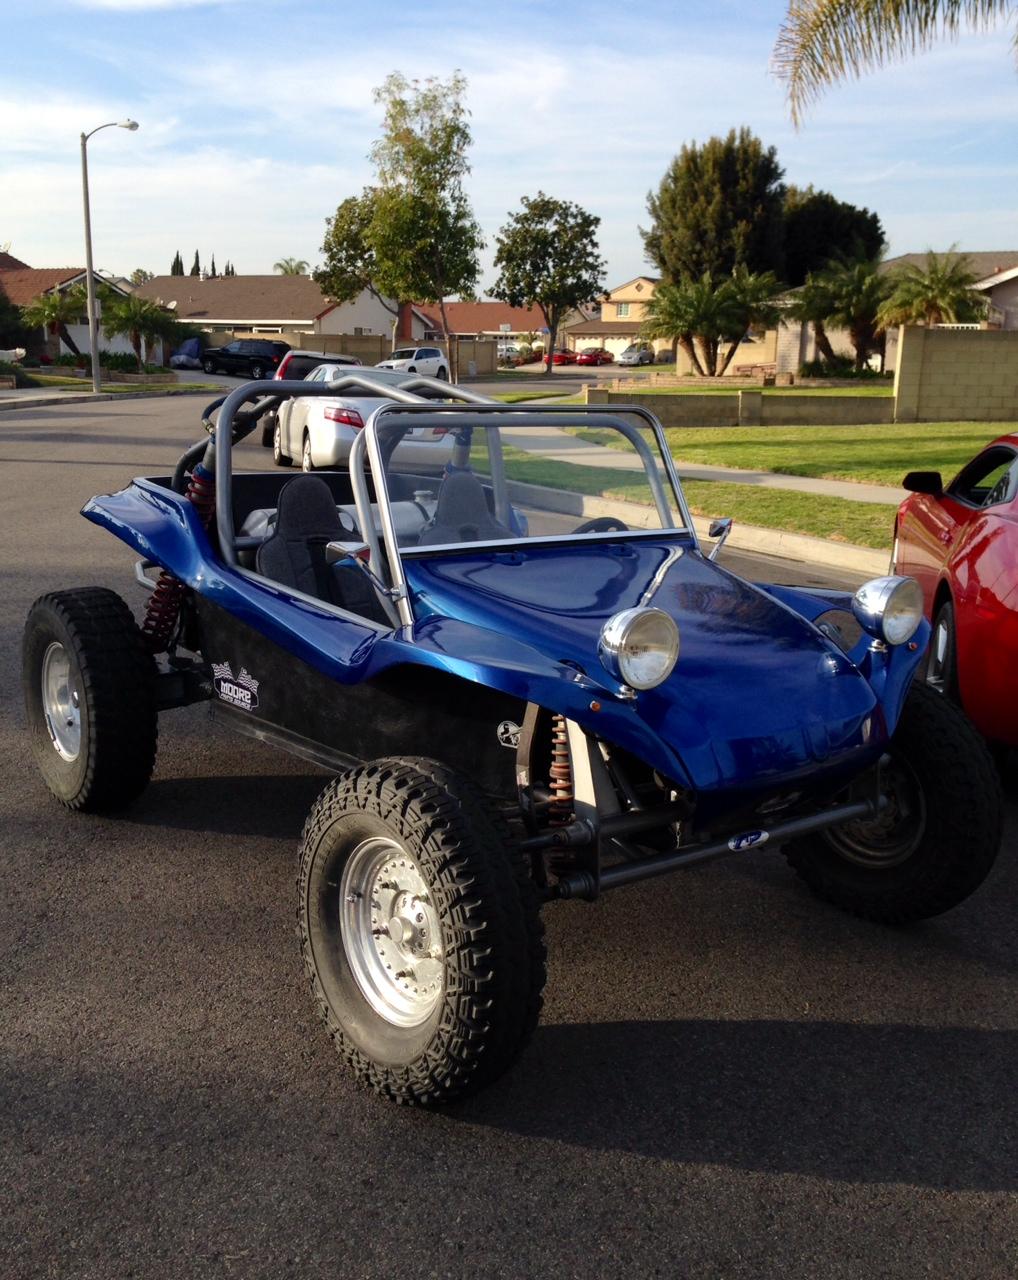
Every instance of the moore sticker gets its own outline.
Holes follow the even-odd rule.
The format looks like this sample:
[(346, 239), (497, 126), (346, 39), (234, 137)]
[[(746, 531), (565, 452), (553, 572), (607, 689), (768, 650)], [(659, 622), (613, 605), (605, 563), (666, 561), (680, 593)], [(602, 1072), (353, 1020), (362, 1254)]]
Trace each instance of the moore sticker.
[(248, 711), (254, 710), (258, 705), (258, 693), (259, 682), (243, 666), (236, 678), (229, 663), (213, 663), (212, 667), (214, 687), (219, 698), (232, 705)]

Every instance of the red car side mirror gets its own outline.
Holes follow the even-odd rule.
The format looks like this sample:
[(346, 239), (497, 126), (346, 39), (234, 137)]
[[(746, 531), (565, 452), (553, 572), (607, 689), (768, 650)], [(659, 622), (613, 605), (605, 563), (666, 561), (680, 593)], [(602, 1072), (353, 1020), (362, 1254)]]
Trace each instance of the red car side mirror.
[(902, 487), (910, 491), (940, 497), (943, 493), (943, 483), (941, 473), (936, 471), (912, 471), (905, 476), (902, 482)]

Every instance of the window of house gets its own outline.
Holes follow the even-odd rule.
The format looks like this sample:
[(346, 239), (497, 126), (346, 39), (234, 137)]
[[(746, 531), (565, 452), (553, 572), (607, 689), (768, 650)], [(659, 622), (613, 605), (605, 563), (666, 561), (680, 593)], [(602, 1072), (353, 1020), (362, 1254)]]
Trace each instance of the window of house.
[(617, 314), (619, 318), (628, 318), (630, 309), (630, 304), (627, 302), (622, 302), (617, 304)]

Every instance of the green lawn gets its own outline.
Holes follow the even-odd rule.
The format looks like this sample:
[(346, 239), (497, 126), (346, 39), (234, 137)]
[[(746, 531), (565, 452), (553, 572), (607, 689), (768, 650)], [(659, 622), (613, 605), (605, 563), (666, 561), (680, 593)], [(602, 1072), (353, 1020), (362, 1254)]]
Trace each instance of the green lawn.
[[(187, 383), (137, 384), (105, 383), (101, 383), (101, 394), (133, 394), (155, 391), (165, 392), (170, 394), (215, 393), (223, 390), (218, 384)], [(70, 388), (87, 393), (91, 393), (91, 381), (87, 379), (32, 374), (32, 388), (37, 390), (52, 389), (61, 390)]]
[(507, 403), (519, 403), (532, 400), (557, 398), (562, 399), (564, 395), (553, 388), (547, 389), (495, 394), (490, 398)]
[[(939, 470), (947, 482), (979, 449), (999, 435), (1018, 430), (1018, 423), (945, 422), (937, 423), (818, 427), (667, 428), (665, 432), (673, 457), (679, 462), (735, 467), (798, 476), (827, 478), (898, 486), (908, 470)], [(616, 433), (590, 428), (574, 432), (582, 438), (611, 447), (627, 448)]]
[[(791, 491), (725, 483), (690, 481), (682, 485), (693, 514), (708, 516), (730, 515), (740, 522), (879, 549), (890, 548), (893, 508)], [(647, 484), (642, 478), (627, 482), (626, 474), (614, 468), (590, 467), (541, 458), (514, 447), (504, 447), (509, 479), (581, 493), (638, 502), (647, 502)]]
[(798, 397), (825, 397), (840, 396), (876, 398), (884, 398), (893, 396), (892, 384), (866, 384), (848, 387), (735, 387), (694, 385), (688, 386), (653, 386), (628, 388), (615, 394), (624, 394), (630, 391), (635, 395), (736, 395), (740, 390), (759, 391), (765, 396), (778, 395), (794, 395)]

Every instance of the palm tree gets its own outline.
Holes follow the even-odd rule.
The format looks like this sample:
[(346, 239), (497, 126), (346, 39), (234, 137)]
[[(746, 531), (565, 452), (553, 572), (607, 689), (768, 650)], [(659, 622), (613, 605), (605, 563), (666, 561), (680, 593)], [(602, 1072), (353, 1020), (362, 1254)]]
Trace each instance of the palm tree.
[(985, 300), (971, 289), (978, 276), (971, 270), (971, 259), (956, 253), (953, 244), (946, 254), (938, 255), (931, 250), (927, 252), (925, 265), (908, 264), (901, 267), (890, 276), (893, 291), (882, 306), (879, 318), (885, 327), (902, 324), (933, 326), (944, 323), (963, 323), (975, 321), (985, 313)]
[(752, 328), (775, 328), (781, 320), (781, 310), (775, 301), (780, 288), (773, 272), (751, 273), (745, 265), (739, 265), (721, 287), (727, 303), (729, 329), (725, 335), (731, 344), (718, 372), (719, 376), (726, 372), (739, 346), (748, 336)]
[(29, 329), (45, 328), (49, 333), (57, 333), (62, 341), (76, 357), (82, 355), (67, 329), (67, 325), (79, 322), (87, 307), (84, 287), (79, 285), (62, 292), (55, 291), (41, 294), (22, 308), (22, 320)]
[(831, 291), (822, 274), (810, 273), (803, 284), (795, 293), (786, 313), (792, 319), (804, 324), (812, 324), (816, 348), (825, 361), (833, 365), (837, 359), (826, 331), (825, 321), (834, 309)]
[(309, 264), (306, 260), (290, 257), (286, 257), (275, 263), (273, 269), (277, 273), (285, 275), (303, 275), (308, 273), (309, 268)]
[(931, 47), (939, 38), (953, 36), (966, 27), (985, 29), (1014, 14), (1013, 0), (789, 0), (788, 12), (773, 53), (774, 71), (786, 84), (793, 121), (800, 122), (804, 109), (829, 85)]
[(102, 328), (110, 337), (125, 336), (129, 339), (137, 359), (139, 372), (144, 372), (142, 353), (143, 340), (147, 344), (159, 337), (173, 337), (179, 325), (172, 313), (153, 301), (133, 294), (121, 297), (108, 292), (102, 301)]
[(858, 372), (864, 370), (869, 355), (878, 349), (884, 326), (880, 319), (881, 309), (891, 290), (889, 275), (879, 273), (879, 261), (858, 259), (833, 263), (822, 275), (824, 286), (829, 292), (831, 308), (825, 320), (831, 326), (846, 329), (855, 352), (855, 367)]
[[(708, 272), (699, 279), (659, 286), (648, 303), (642, 331), (647, 338), (666, 338), (686, 353), (696, 373), (702, 376), (721, 376), (728, 367), (739, 345), (754, 325), (777, 324), (779, 310), (774, 300), (779, 289), (773, 273), (753, 274), (740, 265), (728, 279), (716, 282)], [(721, 360), (721, 348), (726, 341), (730, 346)]]

